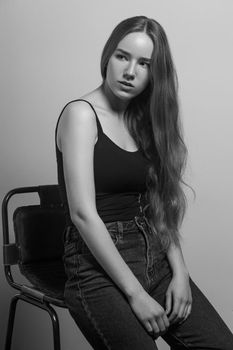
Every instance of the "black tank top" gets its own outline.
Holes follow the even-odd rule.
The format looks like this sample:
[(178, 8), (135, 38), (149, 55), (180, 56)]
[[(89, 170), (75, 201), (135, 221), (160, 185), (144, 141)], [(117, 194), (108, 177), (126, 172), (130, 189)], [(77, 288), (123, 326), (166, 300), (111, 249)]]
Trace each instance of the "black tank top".
[(100, 122), (96, 112), (91, 103), (83, 99), (77, 99), (66, 104), (59, 116), (56, 126), (55, 136), (58, 182), (61, 197), (64, 204), (67, 225), (73, 225), (70, 217), (64, 177), (62, 152), (57, 148), (56, 137), (57, 129), (59, 120), (65, 108), (69, 103), (77, 101), (83, 101), (89, 104), (95, 114), (96, 118), (98, 133), (98, 139), (94, 148), (94, 176), (96, 196), (96, 202), (97, 212), (104, 222), (119, 221), (130, 220), (141, 213), (144, 206), (147, 204), (145, 195), (146, 189), (146, 180), (149, 164), (148, 160), (144, 157), (142, 151), (139, 149), (133, 152), (127, 151), (118, 146), (104, 133)]

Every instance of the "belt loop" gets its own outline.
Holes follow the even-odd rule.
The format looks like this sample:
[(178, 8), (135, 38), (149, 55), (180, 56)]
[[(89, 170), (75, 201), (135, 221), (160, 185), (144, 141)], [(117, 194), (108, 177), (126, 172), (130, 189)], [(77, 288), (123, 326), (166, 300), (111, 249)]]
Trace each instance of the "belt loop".
[(135, 216), (134, 218), (135, 222), (139, 229), (142, 229), (142, 222), (139, 221), (143, 220), (143, 217), (141, 216)]
[(117, 228), (119, 236), (121, 239), (123, 236), (123, 231), (124, 231), (123, 227), (123, 223), (121, 221), (117, 221)]
[(66, 226), (63, 231), (63, 235), (62, 233), (63, 239), (63, 243), (69, 242), (70, 238), (70, 230), (71, 226)]

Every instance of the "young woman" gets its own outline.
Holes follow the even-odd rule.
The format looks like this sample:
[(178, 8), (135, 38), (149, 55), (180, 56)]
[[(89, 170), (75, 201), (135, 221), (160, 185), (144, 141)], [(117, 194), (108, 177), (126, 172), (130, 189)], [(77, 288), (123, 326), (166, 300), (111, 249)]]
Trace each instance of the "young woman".
[(58, 120), (56, 130), (56, 148), (59, 184), (66, 211), (67, 226), (64, 235), (65, 252), (64, 261), (67, 277), (65, 299), (71, 314), (78, 326), (94, 349), (131, 350), (148, 350), (157, 349), (155, 339), (161, 336), (174, 349), (204, 349), (233, 350), (233, 336), (213, 307), (191, 279), (184, 261), (180, 245), (179, 229), (185, 212), (186, 201), (182, 187), (182, 174), (184, 170), (187, 152), (182, 138), (177, 98), (177, 86), (174, 66), (165, 32), (159, 23), (144, 16), (136, 16), (123, 21), (114, 29), (103, 50), (101, 61), (102, 85), (79, 99), (69, 102), (63, 109)]

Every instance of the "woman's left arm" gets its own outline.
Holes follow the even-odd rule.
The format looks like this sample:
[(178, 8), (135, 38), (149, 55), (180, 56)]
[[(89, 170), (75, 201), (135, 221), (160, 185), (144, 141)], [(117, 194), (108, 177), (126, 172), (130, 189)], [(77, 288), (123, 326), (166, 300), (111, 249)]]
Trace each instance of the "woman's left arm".
[(169, 317), (170, 324), (179, 322), (183, 322), (189, 315), (191, 311), (192, 299), (191, 290), (189, 282), (189, 273), (185, 264), (184, 258), (182, 252), (180, 244), (178, 246), (172, 243), (171, 243), (167, 253), (168, 260), (172, 270), (173, 276), (166, 292), (166, 312)]

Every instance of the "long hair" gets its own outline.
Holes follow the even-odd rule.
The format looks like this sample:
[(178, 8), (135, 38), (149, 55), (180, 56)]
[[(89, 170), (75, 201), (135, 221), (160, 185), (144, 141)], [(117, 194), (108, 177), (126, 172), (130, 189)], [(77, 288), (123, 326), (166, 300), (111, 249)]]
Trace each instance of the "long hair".
[(101, 73), (104, 82), (106, 75), (106, 71), (109, 59), (114, 52), (119, 42), (128, 34), (134, 32), (145, 32), (153, 41), (153, 50), (149, 69), (150, 73), (149, 83), (143, 92), (131, 100), (128, 106), (124, 116), (131, 134), (150, 163), (147, 179), (147, 189), (146, 196), (148, 204), (144, 208), (144, 212), (148, 220), (152, 230), (160, 239), (162, 245), (162, 249), (166, 251), (171, 243), (179, 245), (180, 236), (179, 229), (183, 220), (187, 204), (186, 197), (182, 188), (182, 184), (186, 184), (182, 178), (186, 164), (187, 156), (187, 149), (183, 141), (179, 111), (177, 91), (178, 87), (177, 77), (165, 31), (159, 23), (153, 19), (148, 18), (144, 16), (135, 16), (122, 21), (117, 26), (112, 32), (103, 49), (101, 60)]

